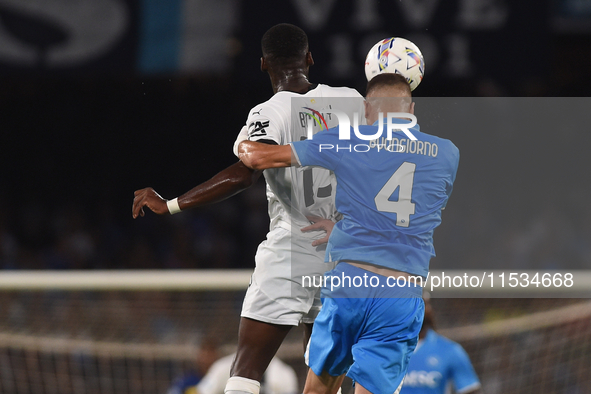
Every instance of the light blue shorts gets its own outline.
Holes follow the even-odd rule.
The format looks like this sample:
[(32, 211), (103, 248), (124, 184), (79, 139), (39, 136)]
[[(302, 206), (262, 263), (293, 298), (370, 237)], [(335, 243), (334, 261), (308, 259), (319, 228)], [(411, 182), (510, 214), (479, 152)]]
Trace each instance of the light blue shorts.
[(371, 283), (376, 284), (363, 289), (364, 298), (358, 297), (361, 289), (357, 288), (352, 292), (355, 298), (347, 297), (347, 285), (331, 290), (330, 285), (322, 290), (322, 308), (315, 322), (311, 337), (308, 355), (310, 368), (319, 376), (325, 371), (335, 377), (344, 373), (365, 388), (375, 394), (393, 394), (401, 383), (405, 375), (410, 357), (416, 346), (424, 315), (424, 303), (422, 299), (422, 287), (411, 284), (399, 287), (389, 282), (385, 282), (387, 278), (342, 262), (326, 275), (372, 277), (377, 276)]

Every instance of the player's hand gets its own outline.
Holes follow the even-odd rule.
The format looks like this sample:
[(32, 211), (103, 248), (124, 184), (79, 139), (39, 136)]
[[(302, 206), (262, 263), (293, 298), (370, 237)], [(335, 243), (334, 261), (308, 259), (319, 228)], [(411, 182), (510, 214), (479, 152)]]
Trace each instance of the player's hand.
[(164, 214), (169, 213), (168, 207), (165, 200), (152, 188), (143, 188), (145, 189), (138, 190), (134, 192), (134, 198), (132, 210), (132, 216), (134, 219), (140, 216), (144, 217), (144, 207), (148, 208), (154, 212), (161, 215)]
[(320, 239), (316, 240), (312, 242), (312, 246), (318, 246), (327, 243), (335, 223), (331, 220), (315, 216), (308, 216), (307, 219), (314, 224), (308, 226), (301, 229), (301, 232), (323, 230), (327, 232), (326, 236)]

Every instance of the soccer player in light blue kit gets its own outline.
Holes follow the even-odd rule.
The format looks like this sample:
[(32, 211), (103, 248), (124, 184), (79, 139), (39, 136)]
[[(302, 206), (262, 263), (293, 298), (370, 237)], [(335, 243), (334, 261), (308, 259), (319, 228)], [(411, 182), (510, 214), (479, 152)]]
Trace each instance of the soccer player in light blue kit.
[[(352, 129), (349, 140), (339, 139), (339, 127), (320, 132), (311, 139), (284, 146), (272, 146), (246, 141), (239, 146), (240, 159), (248, 166), (255, 169), (273, 168), (294, 165), (323, 167), (333, 171), (337, 179), (336, 206), (343, 217), (334, 227), (327, 246), (327, 261), (338, 261), (336, 268), (328, 273), (322, 292), (323, 306), (314, 326), (308, 352), (310, 369), (304, 393), (336, 393), (346, 372), (355, 382), (355, 393), (393, 394), (399, 392), (411, 355), (416, 346), (424, 312), (422, 289), (417, 283), (428, 274), (429, 259), (435, 254), (432, 239), (434, 229), (441, 223), (441, 213), (451, 193), (459, 159), (459, 151), (451, 141), (423, 133), (417, 125), (408, 130), (415, 140), (401, 131), (395, 131), (390, 141), (377, 140), (372, 142), (359, 138)], [(368, 83), (365, 111), (368, 126), (357, 126), (362, 135), (376, 135), (381, 121), (385, 132), (387, 123), (384, 113), (414, 113), (410, 87), (404, 78), (395, 74), (379, 74)], [(401, 117), (390, 120), (407, 127), (410, 121)], [(335, 287), (334, 277), (342, 281)]]
[(401, 392), (401, 394), (442, 394), (451, 393), (452, 387), (457, 394), (474, 394), (481, 393), (479, 380), (467, 354), (461, 345), (435, 332), (435, 319), (428, 292), (424, 292), (423, 297), (425, 304), (425, 312), (423, 325), (419, 334), (419, 341), (410, 361)]

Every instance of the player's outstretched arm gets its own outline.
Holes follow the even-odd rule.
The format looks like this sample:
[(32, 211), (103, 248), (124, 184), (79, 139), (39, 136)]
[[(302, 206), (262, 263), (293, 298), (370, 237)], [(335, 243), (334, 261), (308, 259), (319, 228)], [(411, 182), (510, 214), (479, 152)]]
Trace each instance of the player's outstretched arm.
[(292, 161), (292, 150), (290, 145), (273, 145), (250, 141), (242, 141), (238, 148), (239, 157), (246, 166), (255, 170), (262, 170), (272, 168), (288, 167), (297, 163), (294, 157)]
[[(181, 210), (202, 206), (208, 204), (215, 203), (226, 199), (252, 186), (259, 177), (262, 172), (253, 170), (249, 168), (241, 162), (237, 162), (223, 170), (207, 181), (195, 187), (186, 193), (178, 197), (178, 203)], [(132, 217), (144, 216), (144, 206), (158, 214), (165, 214), (169, 213), (166, 201), (153, 188), (147, 188), (135, 191), (132, 212)]]

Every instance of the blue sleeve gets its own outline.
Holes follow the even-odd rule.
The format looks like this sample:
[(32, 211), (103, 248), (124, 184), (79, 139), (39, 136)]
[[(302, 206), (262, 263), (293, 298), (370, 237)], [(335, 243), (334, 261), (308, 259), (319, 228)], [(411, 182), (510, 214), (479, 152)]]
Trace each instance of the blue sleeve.
[(450, 189), (448, 193), (448, 197), (449, 196), (451, 195), (451, 191), (453, 184), (455, 181), (459, 164), (460, 155), (459, 152), (458, 148), (454, 145), (452, 144), (454, 148), (454, 152), (452, 164), (452, 176)]
[(458, 148), (451, 142), (452, 148), (452, 153), (450, 157), (450, 167), (451, 175), (449, 180), (446, 184), (446, 190), (447, 198), (444, 204), (443, 203), (443, 208), (445, 208), (453, 190), (453, 184), (455, 181), (460, 157)]
[(458, 393), (462, 393), (480, 387), (480, 383), (478, 378), (471, 363), (468, 355), (460, 345), (456, 345), (453, 350), (453, 364), (451, 370), (451, 375), (455, 388)]
[(310, 139), (302, 141), (292, 142), (291, 144), (298, 161), (301, 166), (319, 166), (333, 171), (338, 165), (345, 149), (339, 149), (338, 126), (331, 129), (319, 132)]

